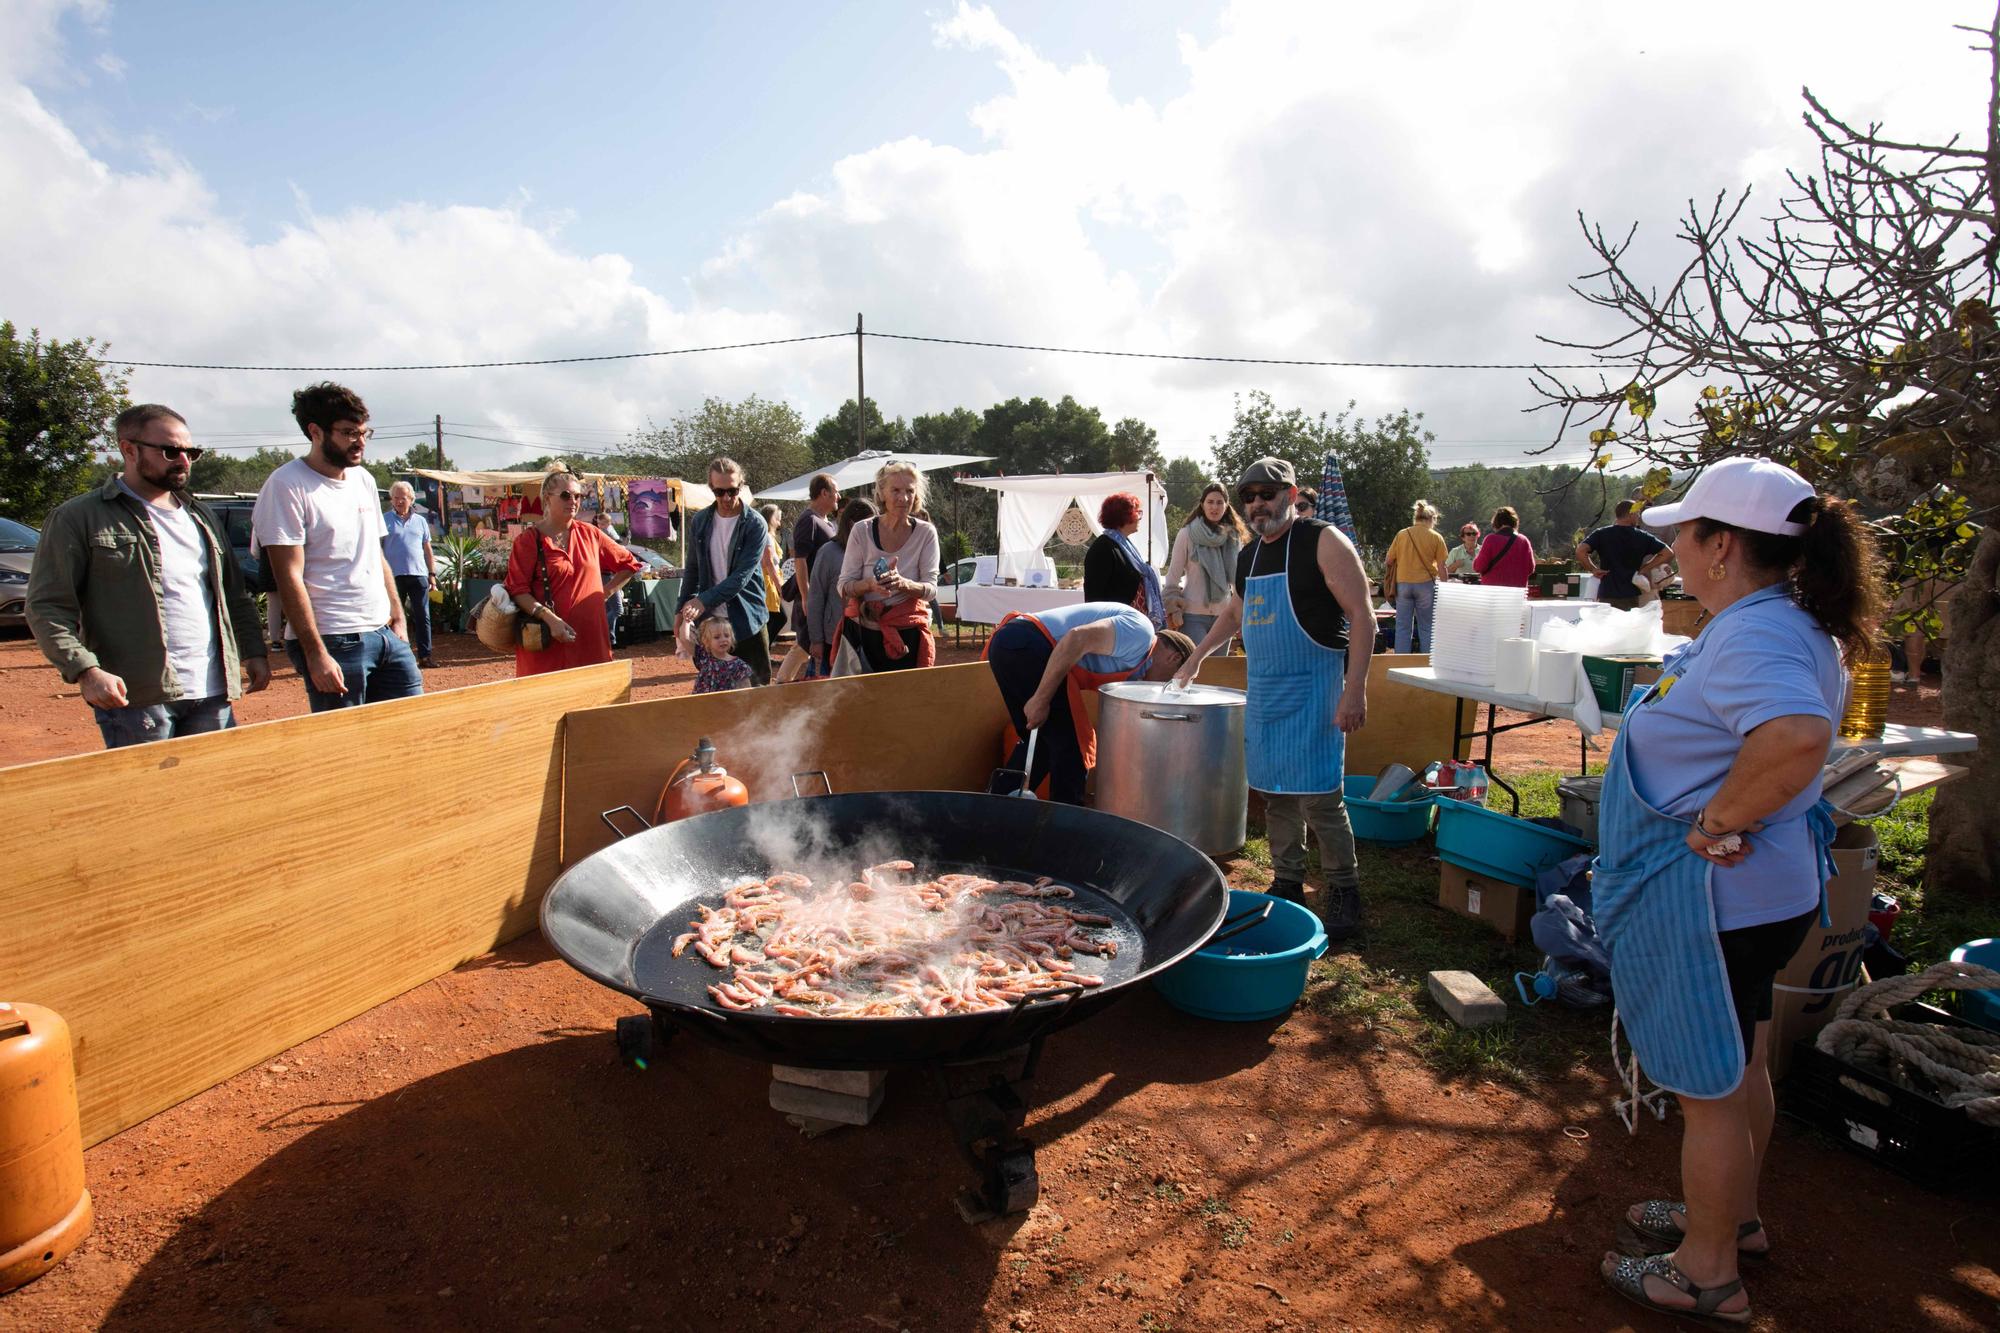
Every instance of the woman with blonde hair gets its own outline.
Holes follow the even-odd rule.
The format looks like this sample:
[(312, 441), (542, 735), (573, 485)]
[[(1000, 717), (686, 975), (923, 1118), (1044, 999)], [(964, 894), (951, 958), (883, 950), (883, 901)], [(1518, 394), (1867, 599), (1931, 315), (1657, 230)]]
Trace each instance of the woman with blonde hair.
[(871, 672), (933, 665), (936, 644), (931, 629), (930, 603), (935, 596), (941, 545), (934, 525), (916, 515), (923, 507), (924, 485), (920, 472), (909, 462), (890, 458), (878, 471), (873, 489), (880, 516), (854, 526), (846, 544), (837, 590), (846, 601), (843, 637)]
[(1395, 650), (1398, 654), (1413, 652), (1413, 641), (1420, 640), (1425, 653), (1432, 649), (1432, 623), (1438, 581), (1444, 578), (1449, 552), (1446, 541), (1434, 531), (1439, 510), (1420, 498), (1413, 506), (1413, 523), (1396, 534), (1386, 554), (1382, 579), (1384, 597), (1392, 598), (1395, 608)]
[(641, 568), (640, 560), (577, 515), (584, 491), (580, 479), (560, 465), (545, 476), (540, 489), (542, 514), (524, 527), (512, 545), (504, 587), (526, 620), (539, 621), (547, 632), (548, 646), (535, 652), (523, 646), (516, 651), (516, 677), (613, 660), (605, 603), (608, 595), (622, 588)]
[(1230, 600), (1237, 558), (1249, 535), (1230, 502), (1227, 490), (1217, 482), (1206, 485), (1187, 521), (1173, 541), (1164, 586), (1167, 626), (1181, 631), (1199, 644)]

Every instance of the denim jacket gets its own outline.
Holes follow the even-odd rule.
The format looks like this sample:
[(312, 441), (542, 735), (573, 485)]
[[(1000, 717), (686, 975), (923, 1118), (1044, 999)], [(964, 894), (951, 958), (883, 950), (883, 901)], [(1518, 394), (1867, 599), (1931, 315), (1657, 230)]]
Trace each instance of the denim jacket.
[[(165, 637), (160, 542), (145, 505), (128, 493), (115, 476), (100, 488), (65, 502), (47, 517), (35, 555), (26, 600), (26, 618), (43, 653), (70, 684), (95, 665), (125, 681), (128, 705), (147, 706), (182, 698), (184, 693), (169, 663)], [(209, 575), (226, 689), (231, 700), (241, 696), (241, 661), (267, 656), (262, 622), (219, 522), (205, 506), (184, 491), (175, 493), (203, 535), (209, 551)]]
[(759, 511), (744, 504), (733, 533), (729, 568), (720, 570), (711, 567), (708, 539), (716, 516), (712, 505), (693, 514), (688, 521), (686, 571), (681, 591), (681, 601), (699, 600), (709, 611), (724, 610), (738, 639), (748, 638), (764, 628), (769, 619), (761, 564), (769, 528)]

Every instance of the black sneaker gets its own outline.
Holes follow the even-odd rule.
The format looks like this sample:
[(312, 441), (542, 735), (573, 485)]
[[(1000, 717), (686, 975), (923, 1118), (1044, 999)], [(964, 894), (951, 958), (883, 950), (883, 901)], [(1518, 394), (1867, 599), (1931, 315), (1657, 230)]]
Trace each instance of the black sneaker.
[(1357, 887), (1340, 888), (1329, 886), (1327, 890), (1327, 909), (1324, 923), (1329, 940), (1338, 942), (1350, 939), (1359, 934), (1362, 928), (1360, 895)]
[(1304, 886), (1301, 881), (1282, 879), (1274, 879), (1267, 891), (1270, 895), (1287, 901), (1304, 905)]

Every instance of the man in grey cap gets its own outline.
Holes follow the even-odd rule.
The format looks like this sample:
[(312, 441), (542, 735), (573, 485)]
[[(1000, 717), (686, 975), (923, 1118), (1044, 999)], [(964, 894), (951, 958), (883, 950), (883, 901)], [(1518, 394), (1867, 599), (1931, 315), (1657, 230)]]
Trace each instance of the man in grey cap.
[(1232, 599), (1175, 679), (1187, 683), (1208, 654), (1240, 632), (1247, 659), (1246, 755), (1250, 786), (1264, 796), (1274, 875), (1272, 894), (1302, 901), (1307, 824), (1318, 841), (1326, 881), (1325, 926), (1332, 940), (1348, 939), (1361, 929), (1359, 882), (1354, 841), (1341, 790), (1346, 735), (1364, 725), (1372, 632), (1349, 637), (1349, 623), (1373, 627), (1368, 581), (1355, 547), (1331, 524), (1295, 513), (1298, 496), (1292, 465), (1280, 458), (1261, 458), (1244, 470), (1236, 489), (1237, 506), (1258, 538), (1240, 554)]

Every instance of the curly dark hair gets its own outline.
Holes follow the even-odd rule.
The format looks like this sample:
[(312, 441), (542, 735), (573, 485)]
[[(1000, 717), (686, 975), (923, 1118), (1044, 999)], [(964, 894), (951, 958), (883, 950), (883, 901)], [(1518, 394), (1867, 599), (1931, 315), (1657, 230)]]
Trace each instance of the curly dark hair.
[(363, 423), (369, 419), (368, 410), (360, 396), (348, 388), (330, 381), (321, 381), (294, 392), (291, 411), (302, 432), (311, 438), (309, 426), (318, 426), (323, 435), (330, 435), (335, 423), (343, 420)]

